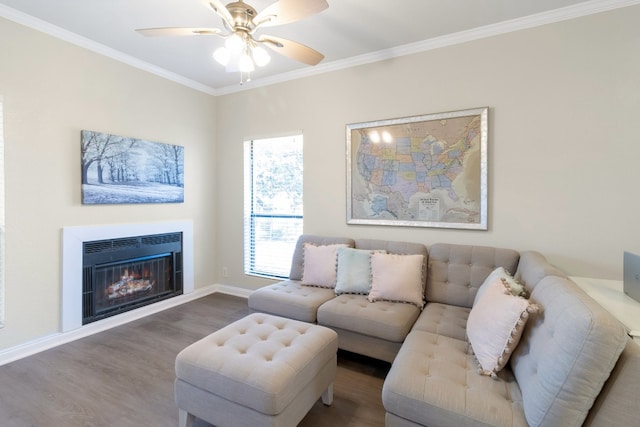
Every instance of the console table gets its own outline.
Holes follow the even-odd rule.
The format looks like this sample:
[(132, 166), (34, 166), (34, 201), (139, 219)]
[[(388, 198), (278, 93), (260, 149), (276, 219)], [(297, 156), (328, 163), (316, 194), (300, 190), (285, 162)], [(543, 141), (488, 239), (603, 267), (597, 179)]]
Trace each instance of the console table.
[(640, 342), (640, 303), (627, 295), (623, 291), (623, 281), (578, 277), (570, 277), (576, 284), (621, 322), (626, 327), (629, 334), (635, 341)]

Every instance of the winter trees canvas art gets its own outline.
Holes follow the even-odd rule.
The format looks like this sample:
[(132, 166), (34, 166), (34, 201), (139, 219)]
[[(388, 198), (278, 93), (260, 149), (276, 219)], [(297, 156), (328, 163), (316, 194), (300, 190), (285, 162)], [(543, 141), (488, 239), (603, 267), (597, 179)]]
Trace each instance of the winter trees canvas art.
[(82, 152), (82, 204), (123, 204), (146, 203), (180, 203), (184, 201), (184, 147), (86, 130), (81, 131)]

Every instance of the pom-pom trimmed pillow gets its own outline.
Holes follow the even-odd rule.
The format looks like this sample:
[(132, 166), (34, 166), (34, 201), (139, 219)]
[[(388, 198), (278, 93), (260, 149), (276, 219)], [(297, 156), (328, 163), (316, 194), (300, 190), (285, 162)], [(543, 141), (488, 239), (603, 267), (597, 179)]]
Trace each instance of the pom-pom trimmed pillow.
[(379, 251), (358, 249), (345, 247), (342, 247), (337, 250), (338, 263), (337, 272), (337, 279), (335, 289), (336, 295), (347, 293), (368, 295), (371, 287), (371, 255), (377, 252), (386, 253), (386, 251)]
[(519, 296), (526, 297), (526, 291), (523, 286), (512, 277), (510, 273), (506, 271), (503, 267), (499, 267), (492, 271), (489, 275), (478, 289), (474, 300), (473, 305), (475, 305), (485, 290), (488, 285), (492, 283), (497, 279), (501, 279), (508, 288), (511, 294), (515, 296)]
[(368, 300), (372, 302), (379, 300), (410, 303), (422, 308), (424, 303), (423, 299), (422, 272), (422, 268), (424, 260), (424, 255), (419, 254), (409, 255), (387, 254), (381, 253), (373, 253), (371, 256), (371, 264), (372, 280), (371, 289), (368, 296)]
[(538, 311), (538, 307), (522, 297), (513, 296), (501, 277), (496, 277), (494, 281), (488, 284), (481, 296), (471, 310), (467, 322), (467, 336), (480, 367), (480, 374), (495, 377), (497, 372), (505, 366), (511, 354), (518, 344), (529, 314)]
[(342, 244), (326, 245), (314, 245), (310, 243), (305, 243), (303, 250), (303, 274), (301, 282), (304, 285), (330, 288), (334, 288), (336, 284), (337, 264), (337, 251), (339, 247), (346, 247)]

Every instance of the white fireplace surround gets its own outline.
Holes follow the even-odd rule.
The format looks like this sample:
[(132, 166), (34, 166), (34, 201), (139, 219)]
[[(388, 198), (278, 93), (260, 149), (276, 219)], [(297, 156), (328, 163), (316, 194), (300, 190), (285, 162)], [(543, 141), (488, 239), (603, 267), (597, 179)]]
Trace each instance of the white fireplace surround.
[(183, 293), (188, 294), (194, 291), (193, 244), (193, 226), (191, 221), (174, 221), (151, 223), (103, 225), (93, 226), (79, 226), (63, 227), (62, 234), (62, 295), (61, 318), (61, 332), (67, 332), (82, 327), (82, 283), (83, 243), (91, 241), (177, 232), (182, 232), (183, 280)]

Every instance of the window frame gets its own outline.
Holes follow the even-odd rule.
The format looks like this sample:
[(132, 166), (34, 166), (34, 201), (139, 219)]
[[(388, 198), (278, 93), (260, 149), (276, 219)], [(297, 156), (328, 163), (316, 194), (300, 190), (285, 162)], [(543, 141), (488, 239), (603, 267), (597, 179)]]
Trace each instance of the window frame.
[[(299, 148), (301, 156), (300, 163), (300, 184), (303, 188), (303, 156), (304, 138), (302, 132), (293, 133), (269, 137), (251, 138), (246, 138), (243, 145), (244, 155), (244, 227), (243, 231), (244, 245), (244, 253), (243, 270), (246, 275), (279, 280), (288, 278), (290, 264), (297, 240), (303, 229), (304, 213), (299, 214), (293, 213), (260, 213), (254, 212), (255, 203), (254, 172), (254, 149), (255, 143), (266, 143), (288, 138), (292, 138), (300, 144)], [(294, 239), (288, 242), (291, 246), (291, 254), (285, 259), (280, 260), (287, 263), (287, 270), (279, 274), (275, 272), (262, 270), (256, 267), (256, 233), (258, 226), (257, 221), (266, 219), (300, 221), (299, 232)], [(301, 211), (304, 206), (300, 206)]]
[(5, 261), (6, 257), (5, 244), (5, 159), (4, 118), (3, 96), (0, 96), (0, 330), (5, 326)]

